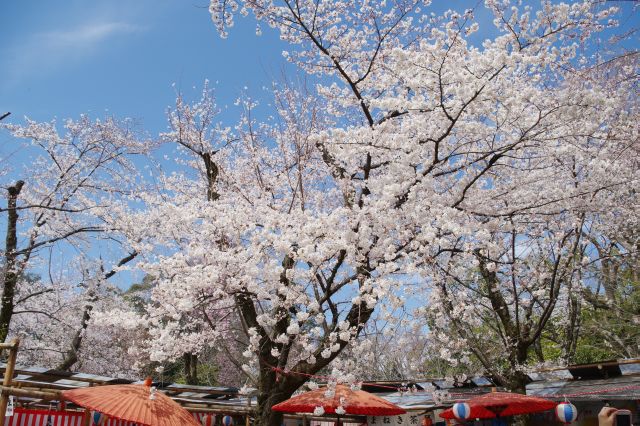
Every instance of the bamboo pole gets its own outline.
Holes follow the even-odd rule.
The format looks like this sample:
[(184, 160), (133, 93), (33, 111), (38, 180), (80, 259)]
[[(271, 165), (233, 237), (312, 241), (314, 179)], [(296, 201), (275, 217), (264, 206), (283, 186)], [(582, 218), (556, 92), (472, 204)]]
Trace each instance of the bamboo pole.
[(249, 413), (251, 409), (251, 395), (248, 395), (247, 398), (247, 409), (248, 411), (246, 415), (245, 416), (245, 426), (250, 426), (250, 417)]
[[(31, 389), (39, 390), (47, 392), (53, 392), (60, 391), (69, 390), (77, 388), (77, 386), (69, 385), (62, 385), (54, 383), (44, 383), (40, 382), (34, 383), (34, 381), (26, 379), (18, 379), (14, 378), (12, 382), (12, 387), (16, 388)], [(15, 375), (18, 372), (14, 372)]]
[(14, 348), (16, 344), (17, 343), (15, 343), (17, 339), (15, 339), (10, 343), (0, 343), (0, 350), (8, 349), (10, 350)]
[(246, 414), (249, 414), (245, 408), (241, 406), (231, 406), (229, 405), (225, 406), (219, 405), (215, 406), (211, 406), (196, 404), (180, 404), (183, 408), (190, 412), (198, 412), (218, 414), (226, 414), (242, 416)]
[[(10, 344), (3, 343), (0, 348), (9, 350), (9, 354), (5, 371), (3, 383), (3, 387), (10, 387), (12, 383), (19, 343), (19, 338), (14, 338)], [(5, 394), (4, 390), (0, 396), (0, 426), (5, 424), (6, 411), (9, 399), (9, 394)]]
[(35, 398), (42, 399), (47, 401), (58, 400), (60, 399), (60, 394), (57, 392), (53, 392), (39, 391), (28, 389), (23, 389), (12, 387), (6, 387), (2, 386), (2, 395), (11, 395), (21, 397)]

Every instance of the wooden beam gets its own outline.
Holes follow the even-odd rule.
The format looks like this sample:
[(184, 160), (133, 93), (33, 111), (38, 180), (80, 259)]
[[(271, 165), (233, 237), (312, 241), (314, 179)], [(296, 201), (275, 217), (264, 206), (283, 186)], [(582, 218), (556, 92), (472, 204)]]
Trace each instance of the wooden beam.
[(48, 401), (59, 400), (61, 397), (60, 393), (56, 392), (37, 391), (37, 390), (17, 388), (8, 386), (1, 386), (1, 392), (2, 396), (9, 395), (20, 397), (34, 398)]
[(159, 386), (159, 390), (167, 392), (184, 393), (188, 392), (205, 394), (214, 395), (229, 396), (233, 397), (238, 395), (238, 390), (228, 392), (223, 389), (225, 388), (217, 389), (210, 389), (195, 387), (184, 386), (182, 385), (173, 387), (173, 383), (165, 386)]
[(26, 389), (42, 390), (47, 391), (51, 390), (56, 391), (68, 390), (81, 388), (81, 387), (70, 385), (63, 385), (55, 383), (49, 383), (35, 382), (28, 380), (14, 379), (12, 383), (14, 387), (18, 387)]
[(5, 350), (5, 349), (9, 350), (17, 348), (18, 343), (19, 345), (18, 339), (14, 339), (12, 342), (8, 343), (0, 343), (0, 350)]
[(536, 370), (537, 373), (550, 372), (564, 370), (601, 367), (618, 366), (633, 364), (640, 364), (640, 359), (636, 358), (630, 359), (612, 360), (600, 362), (585, 364), (579, 364), (571, 365), (564, 367), (553, 367), (544, 369)]
[(220, 406), (216, 407), (204, 406), (193, 404), (187, 405), (182, 405), (183, 408), (190, 412), (200, 412), (218, 414), (234, 414), (241, 415), (250, 414), (251, 412), (246, 410), (241, 407), (235, 406)]

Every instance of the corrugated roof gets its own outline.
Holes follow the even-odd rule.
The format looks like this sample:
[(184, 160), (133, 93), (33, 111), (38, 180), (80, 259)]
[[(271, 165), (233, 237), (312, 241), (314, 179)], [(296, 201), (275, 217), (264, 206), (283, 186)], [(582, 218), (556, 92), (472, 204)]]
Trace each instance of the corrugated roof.
[(526, 390), (527, 394), (559, 400), (564, 399), (566, 395), (570, 400), (631, 400), (640, 399), (640, 376), (620, 376), (607, 379), (585, 380), (548, 381), (536, 382), (527, 385)]

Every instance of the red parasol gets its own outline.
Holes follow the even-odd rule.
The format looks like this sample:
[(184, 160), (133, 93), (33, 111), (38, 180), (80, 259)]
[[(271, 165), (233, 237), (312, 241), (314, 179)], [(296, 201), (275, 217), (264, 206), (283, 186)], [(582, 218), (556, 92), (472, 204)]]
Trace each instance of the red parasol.
[[(516, 415), (539, 412), (553, 409), (557, 404), (556, 402), (541, 398), (514, 393), (500, 392), (492, 392), (472, 398), (466, 401), (470, 409), (469, 419), (484, 418), (491, 418)], [(440, 418), (451, 419), (456, 418), (451, 407), (440, 414)]]
[(69, 390), (62, 392), (64, 398), (78, 405), (107, 415), (117, 419), (128, 421), (147, 426), (201, 426), (191, 414), (170, 398), (162, 393), (146, 385), (107, 385)]
[[(313, 413), (316, 408), (321, 406), (326, 414), (354, 415), (367, 415), (378, 416), (404, 414), (405, 410), (383, 399), (362, 390), (354, 391), (350, 387), (342, 385), (336, 385), (334, 395), (325, 387), (296, 396), (273, 406), (271, 410), (292, 413)], [(344, 413), (335, 413), (338, 407), (344, 408)]]

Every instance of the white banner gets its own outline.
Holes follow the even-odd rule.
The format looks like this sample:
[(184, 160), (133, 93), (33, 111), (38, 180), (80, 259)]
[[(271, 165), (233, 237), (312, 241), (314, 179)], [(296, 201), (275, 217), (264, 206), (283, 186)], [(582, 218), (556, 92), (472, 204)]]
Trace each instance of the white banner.
[(367, 417), (367, 422), (369, 426), (421, 426), (421, 416), (414, 414), (403, 414), (405, 415), (383, 416), (371, 416)]

